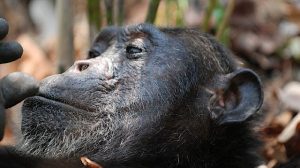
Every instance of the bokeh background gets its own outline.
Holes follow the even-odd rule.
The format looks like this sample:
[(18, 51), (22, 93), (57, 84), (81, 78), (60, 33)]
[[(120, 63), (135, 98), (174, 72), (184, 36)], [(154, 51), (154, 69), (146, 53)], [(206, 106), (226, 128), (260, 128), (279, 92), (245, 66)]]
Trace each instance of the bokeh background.
[[(261, 168), (272, 168), (286, 162), (295, 157), (300, 157), (300, 39), (300, 0), (0, 0), (0, 16), (8, 21), (10, 28), (6, 41), (16, 40), (23, 46), (24, 50), (22, 58), (12, 63), (0, 65), (0, 77), (4, 76), (11, 72), (20, 71), (30, 74), (40, 80), (52, 74), (61, 73), (73, 64), (74, 60), (82, 59), (86, 57), (89, 46), (98, 32), (104, 27), (110, 25), (120, 26), (145, 22), (149, 22), (162, 27), (193, 27), (213, 35), (222, 43), (233, 51), (240, 65), (251, 68), (260, 75), (264, 85), (265, 101), (261, 112), (265, 117), (254, 129), (259, 133), (259, 137), (263, 142), (263, 146), (260, 152), (264, 158), (265, 164)], [(21, 104), (7, 110), (7, 123), (4, 140), (0, 142), (0, 145), (13, 145), (20, 132), (20, 114)]]

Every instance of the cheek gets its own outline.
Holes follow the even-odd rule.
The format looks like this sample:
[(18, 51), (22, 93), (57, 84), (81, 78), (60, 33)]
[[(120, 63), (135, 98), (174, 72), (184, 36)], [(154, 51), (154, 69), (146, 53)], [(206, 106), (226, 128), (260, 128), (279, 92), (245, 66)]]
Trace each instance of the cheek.
[(140, 60), (136, 60), (132, 61), (128, 60), (118, 67), (116, 69), (117, 76), (116, 77), (119, 82), (119, 87), (116, 89), (117, 95), (119, 91), (121, 95), (125, 94), (126, 96), (126, 91), (128, 95), (131, 92), (136, 91), (139, 84), (143, 79), (142, 79), (144, 68), (144, 61), (139, 59)]

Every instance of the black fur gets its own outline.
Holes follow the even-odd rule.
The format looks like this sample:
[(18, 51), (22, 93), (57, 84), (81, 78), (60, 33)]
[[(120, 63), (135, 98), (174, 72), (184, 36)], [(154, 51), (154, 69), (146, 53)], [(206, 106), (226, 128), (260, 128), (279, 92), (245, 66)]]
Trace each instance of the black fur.
[[(75, 63), (67, 72), (47, 78), (42, 82), (39, 96), (27, 99), (24, 104), (23, 113), (22, 129), (24, 137), (19, 150), (34, 158), (57, 159), (65, 158), (75, 160), (81, 156), (86, 156), (106, 168), (168, 168), (253, 168), (258, 165), (259, 159), (256, 151), (258, 143), (252, 129), (262, 102), (262, 93), (259, 79), (252, 71), (238, 67), (233, 60), (232, 54), (210, 36), (202, 33), (195, 29), (158, 29), (151, 25), (144, 24), (121, 28), (113, 27), (104, 29), (96, 39), (91, 49), (87, 60)], [(71, 163), (66, 163), (65, 167), (70, 167)], [(75, 167), (76, 163), (72, 163), (71, 167)]]

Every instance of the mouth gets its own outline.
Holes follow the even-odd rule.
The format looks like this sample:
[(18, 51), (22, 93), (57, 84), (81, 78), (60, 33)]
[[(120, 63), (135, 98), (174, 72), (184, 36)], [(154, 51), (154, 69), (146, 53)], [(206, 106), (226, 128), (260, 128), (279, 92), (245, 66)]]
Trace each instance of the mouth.
[(72, 104), (70, 104), (64, 101), (60, 100), (47, 97), (43, 95), (39, 95), (31, 97), (30, 97), (25, 100), (25, 102), (32, 102), (36, 103), (40, 102), (44, 104), (54, 105), (57, 106), (74, 111), (79, 111), (77, 112), (83, 111), (81, 112), (92, 111), (89, 109), (85, 109), (82, 107), (76, 106)]

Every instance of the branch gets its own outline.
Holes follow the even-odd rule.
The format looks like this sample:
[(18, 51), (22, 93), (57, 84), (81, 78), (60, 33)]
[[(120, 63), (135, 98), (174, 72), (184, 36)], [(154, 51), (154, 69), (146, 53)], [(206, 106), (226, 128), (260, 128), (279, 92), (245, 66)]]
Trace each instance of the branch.
[(206, 9), (204, 21), (202, 25), (202, 29), (205, 33), (206, 32), (208, 31), (210, 19), (214, 9), (218, 2), (218, 0), (210, 0), (209, 3), (208, 7)]
[(220, 40), (223, 35), (229, 21), (231, 15), (234, 9), (235, 4), (235, 0), (229, 0), (228, 5), (227, 5), (225, 13), (223, 18), (218, 28), (216, 36), (216, 39)]
[(149, 8), (148, 9), (148, 13), (146, 18), (146, 22), (153, 24), (155, 20), (157, 11), (160, 1), (161, 0), (150, 0)]

